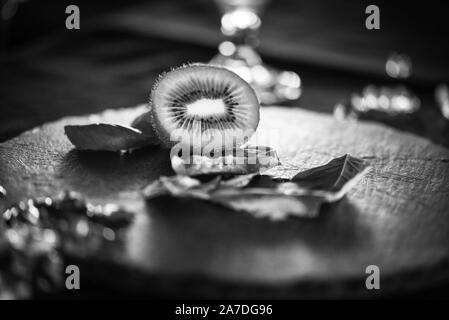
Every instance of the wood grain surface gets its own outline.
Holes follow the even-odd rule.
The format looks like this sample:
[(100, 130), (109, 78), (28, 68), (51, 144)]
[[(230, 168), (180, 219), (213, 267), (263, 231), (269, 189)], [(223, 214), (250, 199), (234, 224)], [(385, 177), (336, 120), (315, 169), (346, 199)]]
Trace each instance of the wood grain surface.
[[(8, 190), (8, 197), (0, 202), (0, 210), (22, 198), (56, 194), (65, 189), (77, 190), (94, 203), (118, 202), (137, 213), (133, 224), (125, 230), (124, 241), (107, 246), (97, 256), (79, 262), (88, 266), (85, 276), (98, 282), (139, 292), (194, 297), (284, 297), (291, 298), (304, 297), (369, 296), (421, 289), (449, 279), (449, 150), (417, 136), (400, 132), (378, 124), (366, 122), (340, 122), (327, 115), (292, 108), (268, 107), (262, 109), (258, 144), (267, 144), (277, 149), (282, 161), (295, 164), (305, 169), (321, 164), (346, 153), (366, 159), (373, 168), (353, 190), (339, 203), (324, 206), (318, 219), (293, 219), (277, 222), (253, 218), (249, 215), (196, 201), (165, 199), (145, 204), (140, 193), (142, 188), (162, 175), (171, 175), (168, 150), (148, 148), (124, 155), (108, 152), (75, 151), (63, 133), (63, 125), (96, 122), (128, 124), (146, 108), (140, 107), (111, 111), (96, 115), (64, 118), (24, 133), (17, 137), (0, 144), (0, 184)], [(372, 264), (379, 266), (381, 273), (381, 293), (365, 290), (365, 268)]]

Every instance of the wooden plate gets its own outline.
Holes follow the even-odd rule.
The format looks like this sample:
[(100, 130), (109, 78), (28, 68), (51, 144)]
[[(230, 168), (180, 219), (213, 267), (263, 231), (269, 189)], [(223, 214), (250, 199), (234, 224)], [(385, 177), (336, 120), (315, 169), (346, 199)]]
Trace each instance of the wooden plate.
[[(449, 279), (449, 150), (417, 136), (396, 131), (379, 124), (364, 122), (339, 122), (329, 116), (290, 108), (266, 107), (261, 110), (260, 138), (258, 144), (270, 145), (278, 150), (282, 160), (307, 168), (322, 164), (333, 158), (347, 153), (366, 159), (374, 168), (341, 202), (323, 207), (319, 218), (311, 220), (294, 218), (279, 222), (255, 219), (249, 215), (196, 201), (165, 199), (145, 204), (139, 191), (161, 175), (172, 175), (168, 151), (157, 148), (147, 148), (125, 155), (107, 152), (81, 152), (74, 149), (63, 133), (63, 125), (96, 122), (128, 124), (145, 109), (141, 106), (82, 117), (65, 118), (27, 132), (0, 145), (0, 183), (8, 190), (8, 197), (0, 203), (0, 210), (22, 198), (56, 194), (65, 189), (77, 190), (94, 203), (118, 202), (137, 213), (133, 224), (127, 228), (122, 242), (110, 244), (96, 256), (79, 262), (86, 265), (83, 276), (134, 292), (191, 297), (238, 297), (269, 298), (372, 296), (421, 289)], [(381, 291), (368, 291), (365, 286), (367, 265), (376, 265), (380, 268)]]

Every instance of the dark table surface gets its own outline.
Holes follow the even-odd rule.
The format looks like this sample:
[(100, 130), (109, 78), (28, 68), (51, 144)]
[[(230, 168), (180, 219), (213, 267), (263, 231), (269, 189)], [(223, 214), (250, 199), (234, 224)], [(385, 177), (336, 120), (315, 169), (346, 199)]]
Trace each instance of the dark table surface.
[[(80, 31), (69, 31), (64, 28), (64, 6), (61, 2), (56, 6), (51, 2), (43, 2), (40, 8), (35, 3), (25, 4), (35, 10), (23, 9), (9, 26), (10, 46), (2, 53), (0, 63), (0, 141), (4, 141), (34, 126), (69, 115), (80, 115), (98, 112), (108, 108), (126, 107), (145, 102), (154, 79), (160, 72), (189, 61), (208, 61), (215, 53), (219, 37), (218, 26), (219, 16), (209, 1), (179, 2), (172, 1), (138, 2), (133, 7), (117, 3), (103, 11), (101, 5), (90, 5), (81, 1), (82, 26)], [(383, 24), (381, 31), (369, 32), (364, 28), (364, 3), (343, 4), (319, 2), (274, 1), (264, 20), (261, 51), (265, 60), (271, 64), (299, 72), (304, 84), (304, 93), (299, 101), (293, 102), (291, 106), (330, 114), (335, 103), (346, 100), (352, 92), (359, 91), (367, 84), (393, 84), (384, 74), (383, 65), (388, 54), (393, 51), (405, 52), (412, 57), (416, 72), (408, 84), (422, 100), (423, 106), (415, 116), (405, 122), (391, 122), (387, 125), (431, 139), (436, 145), (449, 146), (447, 121), (440, 116), (433, 97), (435, 85), (448, 79), (447, 49), (443, 44), (448, 34), (441, 24), (443, 14), (436, 3), (422, 8), (404, 2), (397, 6), (380, 3)], [(44, 19), (35, 14), (46, 8), (51, 8), (52, 15)], [(420, 293), (441, 296), (445, 288)], [(44, 34), (34, 31), (38, 25), (49, 32)], [(25, 35), (34, 33), (32, 40)], [(28, 21), (23, 27), (19, 21)]]

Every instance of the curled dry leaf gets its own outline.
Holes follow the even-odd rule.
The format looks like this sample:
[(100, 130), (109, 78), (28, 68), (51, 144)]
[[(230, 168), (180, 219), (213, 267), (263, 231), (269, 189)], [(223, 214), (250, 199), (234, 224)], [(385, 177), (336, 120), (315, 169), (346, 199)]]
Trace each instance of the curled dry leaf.
[(268, 147), (262, 147), (247, 147), (240, 149), (226, 150), (218, 155), (204, 155), (190, 154), (186, 156), (172, 156), (171, 160), (172, 168), (177, 174), (190, 176), (222, 174), (225, 175), (242, 175), (262, 172), (272, 167), (281, 164), (276, 151)]
[(93, 150), (116, 151), (135, 149), (146, 146), (159, 144), (159, 141), (153, 136), (146, 135), (139, 130), (134, 128), (120, 125), (102, 123), (97, 124), (79, 125), (68, 125), (64, 127), (66, 135), (75, 147), (82, 150)]
[(296, 196), (307, 195), (311, 195), (321, 197), (328, 202), (336, 201), (342, 198), (351, 188), (355, 186), (358, 182), (370, 168), (365, 161), (347, 154), (338, 158), (336, 158), (324, 165), (300, 172), (294, 176), (290, 182), (280, 184), (278, 188), (285, 194)]
[(322, 203), (338, 201), (360, 180), (369, 168), (364, 161), (349, 155), (334, 159), (324, 165), (301, 172), (295, 175), (291, 181), (279, 183), (266, 176), (262, 176), (256, 173), (238, 176), (228, 180), (217, 178), (204, 184), (199, 180), (190, 177), (178, 175), (171, 177), (162, 177), (144, 190), (146, 198), (153, 198), (163, 194), (167, 195), (198, 198), (222, 205), (238, 211), (244, 211), (250, 213), (256, 217), (265, 217), (275, 220), (282, 220), (291, 215), (298, 217), (316, 217), (319, 213), (319, 209)]
[(333, 159), (326, 164), (300, 172), (294, 176), (291, 180), (301, 187), (316, 190), (321, 190), (336, 191), (341, 189), (345, 184), (363, 171), (367, 166), (364, 160), (352, 156), (348, 154), (334, 159)]

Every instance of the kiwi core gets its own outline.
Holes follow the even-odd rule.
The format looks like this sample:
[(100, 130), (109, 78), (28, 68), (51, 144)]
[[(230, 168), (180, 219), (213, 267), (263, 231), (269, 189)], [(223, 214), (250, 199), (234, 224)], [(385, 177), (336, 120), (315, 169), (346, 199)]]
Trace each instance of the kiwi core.
[(212, 116), (220, 116), (226, 114), (226, 106), (222, 99), (200, 99), (190, 104), (186, 105), (187, 114), (193, 117), (197, 117), (204, 118)]

